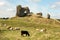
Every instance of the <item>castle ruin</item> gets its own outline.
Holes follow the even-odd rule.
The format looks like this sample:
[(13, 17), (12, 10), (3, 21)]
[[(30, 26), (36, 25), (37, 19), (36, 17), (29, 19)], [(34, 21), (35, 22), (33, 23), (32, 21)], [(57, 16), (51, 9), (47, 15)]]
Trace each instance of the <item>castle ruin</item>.
[(28, 15), (30, 12), (29, 8), (27, 7), (23, 7), (20, 5), (17, 6), (17, 11), (16, 16), (20, 17), (24, 17)]

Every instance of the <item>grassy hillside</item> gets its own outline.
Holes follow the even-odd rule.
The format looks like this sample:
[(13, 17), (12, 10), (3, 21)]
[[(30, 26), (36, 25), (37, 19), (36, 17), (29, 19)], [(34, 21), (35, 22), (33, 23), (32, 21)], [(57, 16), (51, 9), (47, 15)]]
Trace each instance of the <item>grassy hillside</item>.
[[(0, 40), (60, 40), (60, 22), (57, 21), (53, 19), (39, 18), (31, 16), (32, 17), (19, 17), (21, 18), (17, 17), (6, 20), (2, 19), (0, 19)], [(20, 32), (21, 30), (25, 30), (29, 31), (30, 35), (29, 37), (22, 37)], [(19, 30), (8, 30), (7, 27), (9, 26), (14, 27), (12, 28), (18, 27), (21, 29)], [(46, 29), (46, 32), (40, 32), (41, 29)], [(35, 30), (38, 29), (40, 30)], [(7, 25), (4, 25), (5, 24)]]
[(60, 19), (56, 19), (59, 21), (60, 21)]

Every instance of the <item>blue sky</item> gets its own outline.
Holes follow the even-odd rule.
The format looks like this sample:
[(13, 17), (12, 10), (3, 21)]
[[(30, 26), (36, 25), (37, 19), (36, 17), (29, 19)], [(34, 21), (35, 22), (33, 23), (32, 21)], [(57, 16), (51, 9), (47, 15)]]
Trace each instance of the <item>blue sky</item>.
[(22, 5), (22, 7), (24, 7), (28, 6), (31, 12), (34, 12), (35, 14), (39, 12), (42, 12), (43, 13), (43, 17), (47, 17), (48, 12), (51, 16), (51, 18), (60, 18), (60, 0), (0, 0), (0, 17), (14, 17), (16, 13), (16, 6), (18, 5)]

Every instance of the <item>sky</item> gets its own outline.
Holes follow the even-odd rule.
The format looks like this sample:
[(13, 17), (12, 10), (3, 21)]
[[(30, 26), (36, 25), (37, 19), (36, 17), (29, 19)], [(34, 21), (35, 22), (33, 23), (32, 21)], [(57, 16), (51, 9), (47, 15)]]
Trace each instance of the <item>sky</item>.
[(16, 9), (17, 5), (21, 5), (23, 7), (29, 7), (30, 11), (36, 14), (37, 13), (42, 12), (43, 13), (43, 17), (47, 17), (48, 12), (51, 16), (51, 18), (58, 19), (60, 19), (60, 0), (0, 0), (0, 17), (14, 17), (16, 14)]

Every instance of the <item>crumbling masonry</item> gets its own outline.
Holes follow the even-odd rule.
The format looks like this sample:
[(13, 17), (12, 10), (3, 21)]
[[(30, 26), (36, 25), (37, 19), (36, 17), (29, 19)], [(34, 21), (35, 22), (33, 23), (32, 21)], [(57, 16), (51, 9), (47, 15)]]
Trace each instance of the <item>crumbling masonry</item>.
[(30, 13), (30, 11), (28, 7), (23, 7), (20, 5), (17, 6), (17, 11), (16, 16), (21, 17), (28, 16), (26, 15)]

